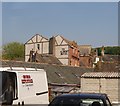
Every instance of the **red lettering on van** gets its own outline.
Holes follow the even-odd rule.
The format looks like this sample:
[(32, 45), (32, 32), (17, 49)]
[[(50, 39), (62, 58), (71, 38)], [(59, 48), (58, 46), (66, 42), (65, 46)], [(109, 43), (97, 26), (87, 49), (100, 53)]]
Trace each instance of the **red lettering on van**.
[(23, 75), (23, 79), (21, 79), (22, 84), (29, 83), (33, 83), (33, 80), (30, 75)]

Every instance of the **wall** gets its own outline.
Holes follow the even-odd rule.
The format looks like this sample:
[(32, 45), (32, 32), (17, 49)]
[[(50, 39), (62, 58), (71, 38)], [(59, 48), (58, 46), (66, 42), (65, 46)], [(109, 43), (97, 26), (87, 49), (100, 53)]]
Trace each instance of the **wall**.
[[(79, 51), (77, 45), (74, 41), (69, 41), (64, 38), (63, 37), (58, 35), (49, 39), (49, 40), (45, 38), (38, 34), (36, 34), (36, 35), (31, 38), (31, 39), (26, 42), (28, 43), (25, 43), (25, 61), (27, 62), (30, 56), (30, 51), (32, 50), (36, 52), (36, 50), (38, 54), (51, 54), (53, 55), (60, 60), (63, 65), (79, 66)], [(38, 47), (39, 44), (39, 49)]]
[(77, 45), (74, 41), (69, 41), (64, 38), (61, 36), (56, 36), (55, 39), (55, 55), (64, 65), (79, 66), (79, 51)]
[(90, 56), (80, 56), (80, 66), (88, 67), (92, 67), (92, 58), (91, 60)]
[(98, 93), (99, 91), (99, 79), (97, 78), (91, 79), (93, 78), (81, 78), (81, 92), (94, 92)]
[(37, 50), (37, 53), (42, 54), (48, 54), (49, 52), (49, 41), (45, 38), (40, 35), (37, 34), (34, 36), (29, 40), (25, 43), (25, 61), (27, 62), (29, 58), (30, 52), (32, 50), (36, 52)]
[(68, 65), (68, 61), (69, 59), (68, 58), (68, 54), (69, 50), (68, 45), (65, 41), (61, 36), (56, 36), (55, 39), (55, 56), (60, 60), (63, 65)]
[(118, 91), (119, 87), (119, 83), (118, 85), (120, 79), (116, 79), (112, 78), (113, 79), (106, 79), (106, 86), (107, 84), (106, 88), (106, 92), (110, 98), (113, 102), (116, 101), (114, 102), (118, 102), (118, 99), (120, 103), (120, 98), (118, 97), (120, 94), (119, 95), (120, 92)]
[(81, 78), (81, 92), (89, 92), (102, 93), (106, 93), (110, 99), (112, 103), (113, 102), (118, 102), (119, 101), (120, 102), (119, 98), (118, 97), (119, 94), (117, 93), (119, 93), (118, 88), (118, 84), (119, 86), (118, 82), (119, 82), (117, 78)]
[(69, 65), (74, 66), (79, 66), (79, 52), (77, 47), (70, 47), (69, 45)]
[(51, 54), (55, 55), (55, 37), (53, 37), (49, 39), (49, 54)]

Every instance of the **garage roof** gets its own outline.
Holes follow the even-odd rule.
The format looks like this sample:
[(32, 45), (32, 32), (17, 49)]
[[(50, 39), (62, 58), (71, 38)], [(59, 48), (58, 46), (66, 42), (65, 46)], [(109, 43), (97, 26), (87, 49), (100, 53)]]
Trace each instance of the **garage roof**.
[(120, 73), (118, 72), (86, 72), (88, 73), (84, 73), (81, 77), (88, 78), (120, 78)]

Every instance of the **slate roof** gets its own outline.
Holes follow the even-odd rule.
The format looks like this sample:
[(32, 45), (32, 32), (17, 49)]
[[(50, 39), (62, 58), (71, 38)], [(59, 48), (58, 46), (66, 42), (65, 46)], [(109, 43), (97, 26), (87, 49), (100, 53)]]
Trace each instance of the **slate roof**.
[(48, 82), (48, 83), (52, 83), (65, 84), (80, 84), (80, 76), (86, 72), (90, 72), (95, 70), (92, 68), (82, 68), (78, 67), (66, 66), (59, 65), (43, 64), (37, 63), (31, 62), (33, 63), (29, 62), (23, 62), (7, 61), (2, 61), (2, 66), (8, 66), (8, 64), (15, 67), (21, 67), (23, 66), (28, 67), (32, 67), (32, 68), (34, 67), (42, 69), (45, 69), (47, 74)]
[(55, 56), (48, 54), (36, 54), (36, 61), (40, 63), (44, 63), (53, 64), (63, 65), (62, 64)]

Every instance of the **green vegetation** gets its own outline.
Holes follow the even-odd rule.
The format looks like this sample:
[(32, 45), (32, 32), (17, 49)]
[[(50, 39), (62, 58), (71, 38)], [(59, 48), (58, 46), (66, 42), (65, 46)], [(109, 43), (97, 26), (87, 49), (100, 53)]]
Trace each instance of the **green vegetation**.
[[(116, 55), (120, 55), (120, 46), (116, 46), (110, 47), (109, 45), (108, 47), (104, 47), (104, 50), (105, 54)], [(101, 53), (102, 47), (98, 48), (94, 48), (98, 50), (98, 54), (100, 57)]]
[(2, 53), (2, 57), (3, 59), (14, 60), (24, 60), (24, 44), (17, 42), (13, 42), (9, 43), (5, 45), (3, 45), (2, 49), (3, 47), (2, 51), (3, 49)]

